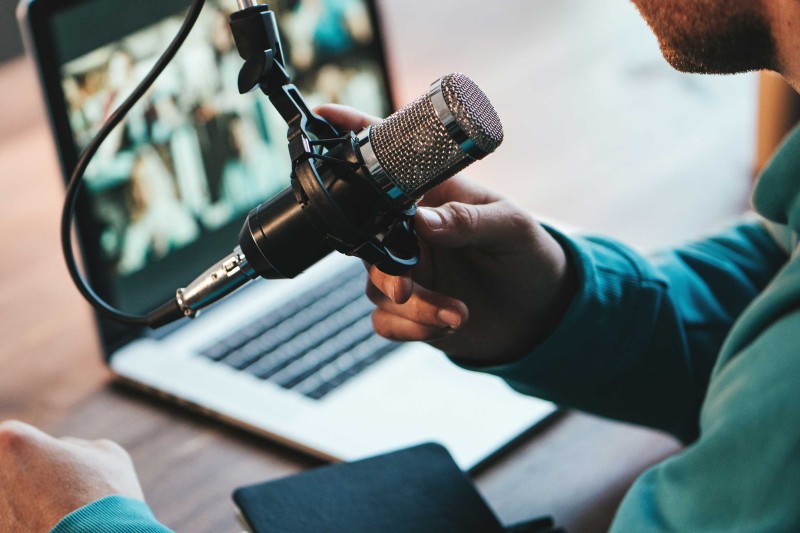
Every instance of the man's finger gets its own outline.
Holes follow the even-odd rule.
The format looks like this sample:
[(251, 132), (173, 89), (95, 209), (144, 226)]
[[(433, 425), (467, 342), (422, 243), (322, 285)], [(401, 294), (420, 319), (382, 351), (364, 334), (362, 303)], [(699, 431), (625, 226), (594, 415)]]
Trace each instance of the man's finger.
[(412, 296), (403, 304), (397, 304), (383, 294), (370, 282), (367, 288), (367, 294), (370, 299), (379, 309), (409, 320), (416, 323), (435, 328), (449, 328), (455, 330), (464, 325), (469, 319), (468, 307), (462, 302), (415, 284)]
[(530, 216), (504, 201), (500, 201), (484, 205), (456, 202), (450, 202), (436, 208), (420, 208), (415, 218), (415, 228), (420, 237), (431, 244), (451, 248), (474, 246), (489, 251), (501, 252), (515, 250), (520, 242), (531, 242), (537, 230), (537, 225)]
[(396, 303), (401, 304), (405, 303), (412, 295), (414, 288), (414, 284), (410, 277), (406, 276), (393, 276), (380, 271), (375, 265), (369, 268), (369, 279), (371, 283), (387, 297)]
[(452, 331), (448, 328), (432, 327), (420, 324), (377, 308), (372, 315), (373, 326), (377, 334), (387, 339), (400, 342), (433, 341), (446, 336)]
[(325, 104), (314, 109), (314, 112), (318, 114), (339, 129), (358, 132), (367, 127), (380, 121), (379, 118), (359, 111), (351, 107), (335, 104)]

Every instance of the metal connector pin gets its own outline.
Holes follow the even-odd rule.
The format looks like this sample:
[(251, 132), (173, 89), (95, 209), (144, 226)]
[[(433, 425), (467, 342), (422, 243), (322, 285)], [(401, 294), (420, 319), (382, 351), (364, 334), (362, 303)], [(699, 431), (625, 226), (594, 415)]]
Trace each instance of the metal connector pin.
[(258, 6), (263, 4), (260, 0), (237, 0), (237, 3), (240, 10), (244, 10), (249, 8)]
[(183, 315), (189, 318), (194, 318), (200, 310), (217, 301), (258, 277), (248, 263), (240, 248), (237, 248), (234, 252), (210, 268), (185, 288), (178, 290), (176, 296), (177, 305)]

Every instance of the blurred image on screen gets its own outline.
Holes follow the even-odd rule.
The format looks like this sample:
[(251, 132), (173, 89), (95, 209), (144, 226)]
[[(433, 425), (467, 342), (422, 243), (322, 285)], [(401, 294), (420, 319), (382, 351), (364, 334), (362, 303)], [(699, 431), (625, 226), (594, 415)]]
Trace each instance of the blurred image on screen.
[[(90, 196), (93, 215), (100, 227), (100, 249), (117, 276), (125, 277), (141, 271), (149, 264), (201, 240), (203, 236), (235, 223), (241, 224), (247, 212), (289, 185), (290, 163), (286, 146), (286, 125), (263, 94), (239, 95), (236, 80), (242, 63), (232, 40), (227, 19), (236, 2), (214, 1), (209, 2), (185, 45), (158, 81), (102, 146), (87, 171), (85, 184)], [(281, 28), (290, 73), (311, 106), (328, 102), (352, 105), (381, 117), (389, 111), (380, 56), (375, 44), (369, 10), (362, 0), (286, 0), (271, 3)], [(83, 150), (104, 122), (148, 72), (182, 22), (182, 13), (178, 13), (65, 63), (62, 68), (62, 87), (67, 104), (69, 121), (77, 148)]]

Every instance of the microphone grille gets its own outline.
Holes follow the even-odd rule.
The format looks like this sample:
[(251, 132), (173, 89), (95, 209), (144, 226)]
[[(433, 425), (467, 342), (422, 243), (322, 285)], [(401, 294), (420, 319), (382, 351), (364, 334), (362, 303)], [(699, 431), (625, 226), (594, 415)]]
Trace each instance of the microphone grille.
[(486, 95), (470, 78), (460, 73), (456, 73), (442, 78), (442, 91), (447, 105), (452, 112), (459, 125), (464, 131), (478, 146), (481, 150), (487, 154), (494, 152), (502, 143), (504, 135), (503, 128), (499, 116)]
[(371, 129), (370, 138), (376, 156), (390, 180), (407, 196), (416, 200), (426, 192), (478, 160), (495, 151), (503, 141), (503, 128), (496, 111), (486, 96), (475, 83), (463, 74), (455, 73), (444, 77), (433, 84), (428, 94), (422, 96)]

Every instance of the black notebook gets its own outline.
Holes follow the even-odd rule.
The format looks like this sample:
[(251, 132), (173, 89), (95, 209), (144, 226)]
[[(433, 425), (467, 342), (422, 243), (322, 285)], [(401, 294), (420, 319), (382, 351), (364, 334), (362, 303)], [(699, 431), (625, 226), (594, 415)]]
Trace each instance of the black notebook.
[(483, 533), (504, 532), (503, 528), (467, 476), (458, 467), (446, 449), (438, 444), (427, 444), (416, 447), (356, 462), (324, 467), (279, 480), (237, 489), (232, 496), (253, 533), (306, 533), (310, 532), (385, 533), (395, 532), (436, 533), (453, 531)]

